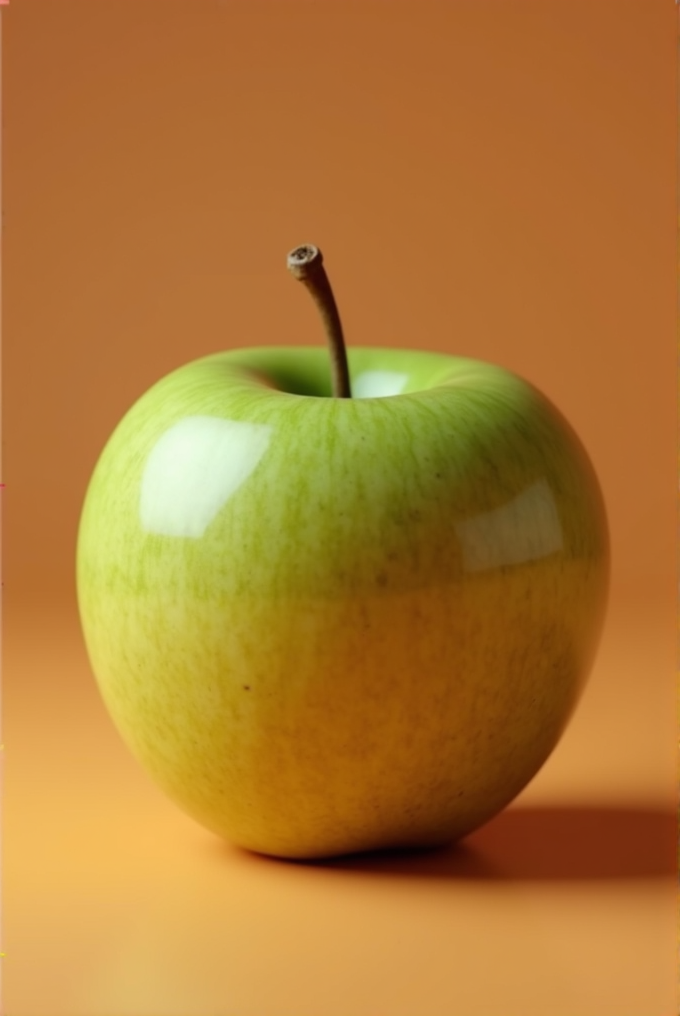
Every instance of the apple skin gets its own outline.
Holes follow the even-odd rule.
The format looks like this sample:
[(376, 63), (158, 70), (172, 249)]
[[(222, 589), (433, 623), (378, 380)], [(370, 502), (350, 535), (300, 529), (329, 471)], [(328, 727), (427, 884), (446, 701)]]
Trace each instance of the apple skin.
[(98, 461), (85, 498), (78, 536), (77, 583), (80, 614), (90, 661), (106, 706), (125, 743), (158, 785), (202, 826), (244, 848), (281, 857), (308, 859), (377, 849), (442, 845), (466, 835), (498, 813), (524, 788), (551, 754), (579, 699), (596, 651), (607, 603), (609, 544), (605, 507), (595, 472), (578, 437), (556, 408), (526, 380), (489, 363), (431, 353), (359, 348), (348, 353), (355, 398), (330, 398), (327, 354), (323, 348), (273, 348), (227, 351), (199, 359), (167, 375), (138, 400), (115, 430)]

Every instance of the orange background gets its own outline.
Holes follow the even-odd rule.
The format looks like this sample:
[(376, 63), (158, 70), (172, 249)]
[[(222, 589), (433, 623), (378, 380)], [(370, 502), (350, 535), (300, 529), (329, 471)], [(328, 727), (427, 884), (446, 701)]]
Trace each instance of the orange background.
[[(3, 12), (3, 358), (4, 602), (3, 1003), (10, 1016), (424, 1016), (671, 1016), (675, 1003), (675, 807), (674, 648), (676, 21), (673, 0), (134, 0), (14, 0)], [(74, 551), (80, 505), (97, 456), (119, 418), (155, 380), (183, 362), (229, 346), (322, 341), (314, 310), (287, 276), (284, 255), (303, 240), (323, 247), (350, 343), (433, 349), (492, 360), (526, 375), (555, 401), (580, 432), (601, 478), (611, 522), (614, 584), (603, 641), (586, 697), (554, 756), (514, 806), (455, 852), (298, 866), (242, 854), (206, 834), (160, 795), (124, 750), (101, 704), (86, 660), (75, 609)]]

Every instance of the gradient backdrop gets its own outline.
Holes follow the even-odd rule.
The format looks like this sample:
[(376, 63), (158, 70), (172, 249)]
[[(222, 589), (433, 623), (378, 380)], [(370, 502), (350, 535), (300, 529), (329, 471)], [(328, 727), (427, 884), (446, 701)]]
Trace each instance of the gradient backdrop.
[[(671, 1016), (676, 1012), (674, 634), (676, 5), (670, 0), (124, 0), (13, 0), (3, 11), (4, 390), (3, 397), (4, 596), (2, 1012), (14, 1016)], [(305, 240), (323, 247), (351, 343), (431, 349), (494, 360), (528, 377), (561, 407), (585, 440), (601, 479), (610, 513), (614, 560), (611, 610), (589, 689), (559, 749), (515, 806), (467, 842), (466, 850), (418, 858), (293, 865), (241, 854), (205, 833), (164, 799), (128, 755), (103, 709), (86, 660), (75, 609), (74, 550), (80, 505), (99, 451), (128, 406), (161, 375), (190, 359), (233, 345), (322, 341), (314, 311), (284, 270), (286, 251)]]

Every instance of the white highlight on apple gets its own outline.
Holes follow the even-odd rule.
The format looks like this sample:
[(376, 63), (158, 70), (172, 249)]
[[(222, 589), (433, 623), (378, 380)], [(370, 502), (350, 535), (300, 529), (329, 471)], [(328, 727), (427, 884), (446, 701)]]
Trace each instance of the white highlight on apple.
[(141, 481), (140, 518), (142, 527), (147, 531), (161, 535), (200, 538), (226, 502), (253, 472), (269, 445), (273, 428), (267, 425), (228, 420), (201, 415), (183, 418), (167, 430), (152, 449), (146, 463)]
[(560, 551), (563, 546), (563, 533), (553, 494), (547, 482), (543, 479), (532, 485), (505, 505), (471, 519), (458, 522), (455, 528), (461, 543), (464, 569), (474, 572), (539, 559)]
[(408, 380), (409, 375), (405, 373), (376, 370), (372, 371), (364, 371), (352, 379), (352, 395), (356, 398), (383, 397), (401, 394)]

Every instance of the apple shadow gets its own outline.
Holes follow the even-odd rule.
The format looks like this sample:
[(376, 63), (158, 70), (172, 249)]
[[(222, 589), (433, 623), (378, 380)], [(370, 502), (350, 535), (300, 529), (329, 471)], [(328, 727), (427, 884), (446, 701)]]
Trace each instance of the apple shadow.
[(260, 856), (263, 862), (354, 872), (420, 877), (501, 880), (550, 881), (666, 878), (677, 874), (678, 823), (675, 814), (670, 811), (626, 807), (580, 806), (535, 806), (510, 808), (457, 844), (441, 848), (390, 850), (325, 859), (298, 861)]

